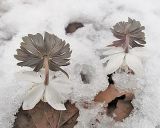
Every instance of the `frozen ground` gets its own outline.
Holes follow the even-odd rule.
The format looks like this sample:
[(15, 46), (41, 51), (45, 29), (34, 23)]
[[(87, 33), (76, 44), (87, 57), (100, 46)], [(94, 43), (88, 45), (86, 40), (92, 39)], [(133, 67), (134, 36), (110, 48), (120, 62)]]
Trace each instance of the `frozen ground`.
[[(117, 22), (125, 20), (126, 21), (128, 17), (134, 18), (141, 21), (142, 25), (146, 26), (146, 37), (147, 45), (146, 47), (150, 56), (144, 64), (145, 76), (137, 81), (135, 86), (129, 86), (129, 88), (135, 88), (136, 97), (133, 103), (135, 109), (131, 116), (125, 119), (123, 123), (114, 123), (111, 118), (105, 117), (103, 118), (97, 128), (158, 128), (160, 124), (160, 67), (160, 33), (159, 29), (160, 15), (160, 0), (62, 0), (0, 0), (0, 75), (0, 128), (11, 128), (15, 118), (14, 116), (21, 104), (26, 91), (31, 85), (31, 83), (17, 78), (18, 72), (31, 69), (25, 68), (21, 68), (16, 66), (17, 61), (13, 57), (21, 41), (21, 37), (29, 33), (43, 33), (47, 31), (55, 34), (70, 44), (73, 51), (71, 61), (71, 66), (64, 68), (69, 74), (72, 81), (73, 91), (71, 95), (72, 101), (92, 100), (95, 94), (101, 90), (105, 89), (107, 85), (104, 71), (99, 59), (95, 54), (96, 49), (102, 48), (113, 41), (113, 36), (109, 29), (111, 27)], [(92, 128), (91, 123), (98, 112), (101, 111), (99, 106), (90, 109), (84, 113), (80, 104), (76, 104), (80, 108), (80, 116), (76, 128)], [(85, 26), (74, 33), (66, 35), (64, 29), (68, 23), (73, 21), (77, 21), (82, 22)], [(84, 85), (80, 78), (80, 71), (87, 73), (90, 79), (90, 84)]]

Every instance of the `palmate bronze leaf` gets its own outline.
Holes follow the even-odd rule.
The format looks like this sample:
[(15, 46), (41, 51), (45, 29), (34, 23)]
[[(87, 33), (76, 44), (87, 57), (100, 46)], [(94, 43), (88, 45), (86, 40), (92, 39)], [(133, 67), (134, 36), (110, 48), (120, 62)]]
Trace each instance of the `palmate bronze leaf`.
[(34, 71), (37, 72), (43, 67), (44, 57), (47, 57), (48, 59), (49, 69), (53, 71), (61, 71), (68, 76), (68, 75), (64, 70), (59, 67), (64, 66), (66, 66), (70, 64), (69, 62), (71, 54), (70, 45), (68, 44), (66, 44), (66, 42), (60, 39), (56, 36), (47, 32), (45, 32), (44, 39), (42, 35), (38, 33), (34, 35), (31, 34), (27, 34), (29, 35), (22, 38), (23, 42), (21, 44), (20, 49), (17, 49), (17, 55), (14, 55), (15, 58), (22, 62), (17, 63), (18, 66), (25, 66), (29, 67), (34, 68)]
[(113, 41), (113, 44), (109, 45), (110, 46), (121, 47), (125, 48), (126, 46), (126, 37), (127, 37), (129, 41), (128, 42), (129, 47), (133, 48), (136, 47), (143, 47), (146, 43), (145, 39), (145, 35), (144, 32), (141, 32), (146, 28), (143, 26), (141, 26), (140, 22), (133, 19), (128, 18), (128, 22), (120, 22), (116, 23), (116, 25), (111, 28), (111, 30), (114, 36), (120, 40)]

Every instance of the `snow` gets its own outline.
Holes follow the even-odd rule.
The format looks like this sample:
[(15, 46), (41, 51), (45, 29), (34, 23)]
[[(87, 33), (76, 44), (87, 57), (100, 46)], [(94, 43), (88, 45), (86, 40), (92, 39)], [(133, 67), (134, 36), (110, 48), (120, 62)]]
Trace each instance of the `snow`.
[[(147, 44), (146, 48), (151, 56), (146, 59), (143, 66), (145, 71), (144, 76), (131, 78), (125, 75), (120, 75), (118, 74), (114, 76), (118, 87), (128, 89), (134, 89), (135, 94), (135, 98), (133, 101), (134, 110), (132, 114), (122, 122), (116, 123), (110, 118), (105, 116), (101, 117), (100, 124), (97, 125), (98, 128), (110, 127), (117, 128), (158, 128), (160, 124), (160, 81), (159, 77), (160, 71), (159, 65), (160, 59), (160, 49), (159, 51), (160, 33), (158, 30), (160, 18), (160, 2), (157, 0), (76, 0), (16, 0), (1, 0), (0, 3), (0, 70), (0, 128), (11, 128), (15, 118), (15, 114), (20, 107), (27, 90), (31, 87), (31, 82), (23, 80), (19, 80), (16, 76), (17, 73), (25, 70), (30, 71), (31, 69), (27, 68), (23, 68), (16, 66), (17, 60), (15, 60), (13, 56), (20, 44), (22, 36), (24, 36), (30, 33), (34, 34), (38, 32), (43, 34), (45, 30), (54, 34), (70, 43), (72, 51), (71, 64), (70, 66), (64, 68), (70, 76), (70, 80), (72, 83), (73, 92), (70, 96), (73, 102), (77, 102), (77, 106), (80, 110), (80, 116), (76, 128), (93, 128), (92, 124), (90, 124), (101, 111), (100, 106), (88, 108), (88, 111), (81, 106), (81, 101), (91, 101), (95, 95), (101, 90), (103, 90), (109, 85), (106, 81), (106, 74), (95, 50), (102, 48), (111, 43), (114, 38), (109, 29), (117, 22), (124, 20), (126, 21), (128, 17), (134, 18), (141, 21), (142, 25), (146, 27), (145, 31)], [(74, 34), (65, 34), (65, 28), (71, 21), (78, 21), (83, 23), (85, 27), (78, 29)], [(86, 74), (89, 79), (89, 83), (87, 84), (82, 82), (80, 73)], [(127, 82), (133, 83), (129, 85)]]

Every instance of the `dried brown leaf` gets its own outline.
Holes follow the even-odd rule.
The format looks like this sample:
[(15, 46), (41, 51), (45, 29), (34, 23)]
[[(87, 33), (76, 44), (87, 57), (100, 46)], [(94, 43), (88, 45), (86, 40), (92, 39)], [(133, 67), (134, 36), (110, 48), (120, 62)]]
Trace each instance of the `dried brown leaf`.
[(117, 107), (116, 108), (113, 112), (115, 116), (114, 117), (115, 120), (118, 121), (123, 121), (123, 119), (124, 119), (129, 116), (129, 115), (132, 111), (133, 110), (133, 106), (131, 102), (122, 100), (119, 100), (117, 103)]
[(54, 109), (46, 103), (42, 102), (39, 102), (34, 109), (27, 111), (25, 111), (21, 109), (19, 111), (17, 114), (17, 117), (14, 126), (14, 128), (72, 128), (76, 125), (77, 121), (76, 121), (79, 115), (79, 111), (78, 110), (75, 106), (76, 105), (69, 103), (71, 102), (67, 102), (66, 105), (67, 110), (65, 111), (58, 111)]
[[(133, 109), (133, 107), (131, 101), (133, 100), (134, 96), (135, 95), (131, 92), (126, 91), (120, 92), (112, 83), (111, 86), (110, 84), (106, 90), (99, 93), (95, 98), (95, 102), (105, 102), (105, 103), (107, 106), (106, 111), (107, 115), (112, 117), (117, 121), (123, 121), (123, 119), (124, 119), (129, 116), (129, 115)], [(115, 114), (116, 116), (116, 117), (114, 116)]]
[(84, 27), (84, 25), (82, 23), (78, 22), (73, 22), (69, 24), (68, 25), (65, 29), (66, 33), (71, 33), (75, 32), (78, 28)]
[(134, 96), (132, 92), (124, 91), (121, 92), (117, 89), (119, 88), (117, 88), (112, 84), (110, 84), (107, 89), (98, 93), (98, 96), (97, 94), (94, 100), (97, 102), (104, 102), (108, 103), (115, 99), (117, 97), (121, 97), (119, 96), (125, 95), (125, 100), (133, 99)]

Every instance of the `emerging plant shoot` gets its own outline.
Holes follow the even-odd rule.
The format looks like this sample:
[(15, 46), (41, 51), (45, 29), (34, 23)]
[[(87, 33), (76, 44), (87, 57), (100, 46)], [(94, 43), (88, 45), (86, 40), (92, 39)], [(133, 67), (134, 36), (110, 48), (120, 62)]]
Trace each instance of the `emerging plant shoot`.
[(112, 44), (107, 46), (106, 50), (103, 53), (102, 57), (102, 61), (105, 65), (105, 66), (107, 73), (107, 74), (111, 74), (117, 70), (126, 72), (127, 73), (137, 74), (141, 74), (143, 70), (142, 62), (142, 58), (145, 54), (144, 48), (141, 48), (146, 44), (145, 40), (145, 36), (144, 32), (141, 32), (146, 28), (143, 26), (141, 26), (140, 22), (133, 19), (128, 18), (128, 22), (120, 22), (116, 23), (116, 25), (111, 28), (111, 30), (113, 34), (118, 40), (112, 42)]
[(45, 73), (44, 79), (44, 83), (39, 83), (34, 85), (32, 89), (30, 90), (29, 94), (25, 99), (23, 103), (23, 109), (32, 109), (40, 100), (41, 99), (48, 102), (52, 107), (58, 110), (65, 110), (65, 107), (63, 103), (63, 99), (58, 92), (54, 89), (53, 85), (49, 83), (49, 70), (54, 71), (59, 71), (63, 72), (69, 79), (69, 75), (60, 67), (62, 66), (66, 66), (70, 64), (69, 62), (71, 54), (70, 45), (63, 41), (53, 34), (49, 34), (48, 32), (45, 32), (44, 39), (41, 34), (37, 33), (36, 35), (28, 34), (28, 36), (22, 37), (23, 41), (21, 44), (20, 49), (17, 49), (17, 55), (14, 56), (17, 60), (22, 61), (17, 64), (19, 66), (25, 66), (33, 68), (35, 72), (39, 72), (41, 70), (40, 69), (44, 68), (44, 75)]

